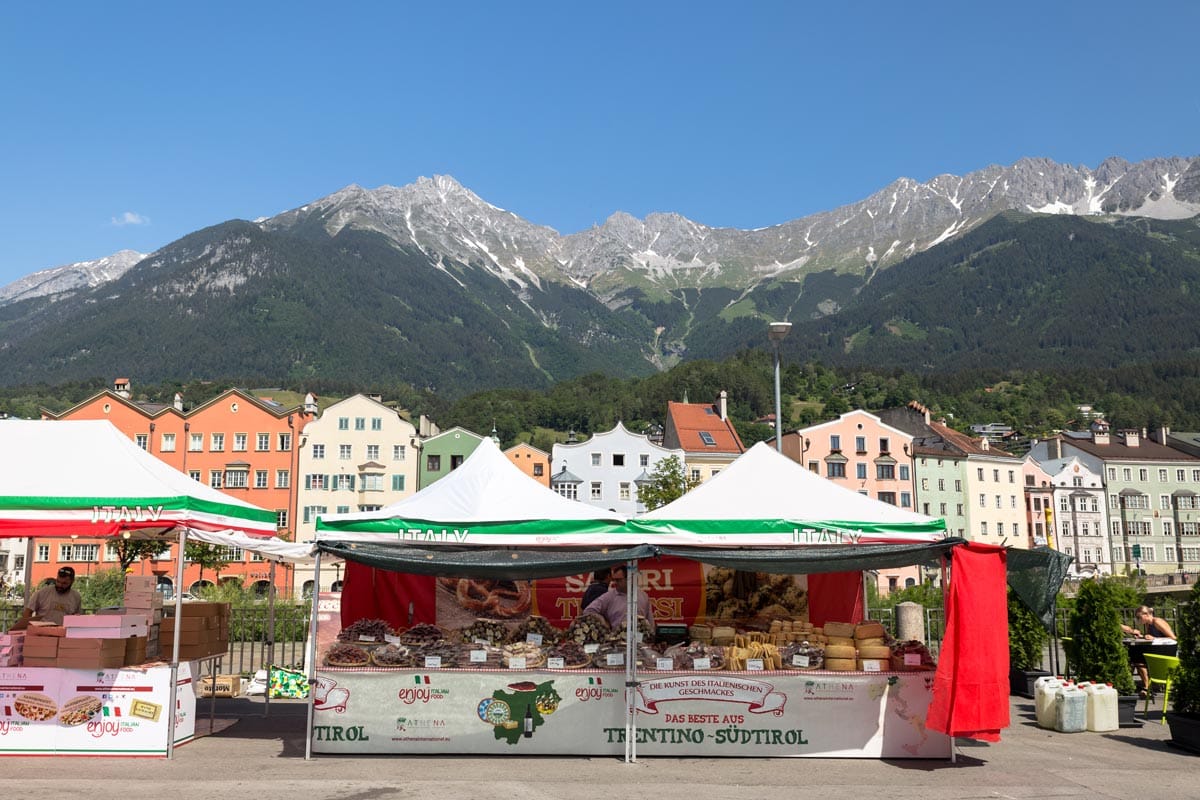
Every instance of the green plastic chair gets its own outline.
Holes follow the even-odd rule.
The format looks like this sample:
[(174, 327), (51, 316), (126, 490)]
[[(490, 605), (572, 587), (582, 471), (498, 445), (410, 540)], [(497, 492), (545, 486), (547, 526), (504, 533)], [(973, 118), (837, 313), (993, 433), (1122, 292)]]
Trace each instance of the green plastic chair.
[(1160, 724), (1165, 721), (1165, 712), (1168, 706), (1170, 688), (1174, 673), (1180, 662), (1178, 657), (1152, 654), (1148, 653), (1144, 656), (1146, 664), (1149, 684), (1143, 710), (1143, 716), (1147, 716), (1151, 696), (1155, 686), (1160, 685), (1164, 686), (1163, 709), (1163, 714), (1160, 720)]

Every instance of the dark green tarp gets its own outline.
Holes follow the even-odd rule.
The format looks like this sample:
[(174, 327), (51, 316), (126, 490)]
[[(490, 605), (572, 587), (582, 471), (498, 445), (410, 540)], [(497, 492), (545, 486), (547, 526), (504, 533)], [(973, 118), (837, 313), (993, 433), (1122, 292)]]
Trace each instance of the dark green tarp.
[(945, 554), (965, 540), (956, 537), (934, 543), (870, 544), (851, 546), (823, 546), (780, 548), (739, 548), (733, 549), (694, 547), (657, 547), (660, 554), (683, 557), (726, 568), (782, 574), (810, 574), (877, 569), (917, 565), (936, 565)]
[(1010, 549), (1007, 556), (1008, 584), (1022, 601), (1042, 622), (1049, 632), (1054, 630), (1054, 607), (1055, 599), (1066, 577), (1072, 557), (1046, 547), (1041, 547), (1030, 550)]

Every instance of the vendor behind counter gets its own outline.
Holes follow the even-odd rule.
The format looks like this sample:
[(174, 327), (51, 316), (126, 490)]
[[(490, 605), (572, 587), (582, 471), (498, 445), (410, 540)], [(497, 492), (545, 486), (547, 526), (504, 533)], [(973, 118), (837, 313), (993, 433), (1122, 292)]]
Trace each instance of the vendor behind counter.
[(64, 566), (59, 569), (54, 583), (40, 588), (32, 595), (21, 616), (10, 630), (25, 630), (32, 620), (44, 621), (62, 626), (65, 615), (73, 615), (82, 613), (82, 600), (78, 591), (74, 590), (75, 572), (71, 566)]

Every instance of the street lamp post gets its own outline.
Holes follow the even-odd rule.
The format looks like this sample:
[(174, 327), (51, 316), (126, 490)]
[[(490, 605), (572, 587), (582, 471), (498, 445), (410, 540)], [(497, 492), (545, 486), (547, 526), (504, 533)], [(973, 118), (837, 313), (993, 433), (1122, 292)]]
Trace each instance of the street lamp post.
[(782, 453), (782, 428), (781, 405), (780, 368), (780, 355), (779, 350), (781, 341), (787, 336), (791, 328), (791, 322), (770, 322), (768, 330), (768, 338), (772, 345), (774, 353), (774, 389), (775, 411), (775, 435), (777, 452)]

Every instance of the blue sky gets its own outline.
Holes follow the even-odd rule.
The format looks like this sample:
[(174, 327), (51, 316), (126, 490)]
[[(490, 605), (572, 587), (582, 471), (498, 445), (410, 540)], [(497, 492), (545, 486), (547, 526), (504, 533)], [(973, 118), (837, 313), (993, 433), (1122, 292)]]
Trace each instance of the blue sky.
[(406, 185), (421, 175), (450, 174), (489, 202), (565, 233), (580, 231), (620, 209), (640, 217), (654, 211), (675, 211), (706, 225), (751, 228), (772, 225), (861, 199), (901, 176), (922, 180), (1034, 156), (1093, 167), (1109, 155), (1130, 159), (1200, 155), (1200, 89), (1194, 53), (1200, 3), (1027, 2), (992, 3), (610, 2), (426, 3), (111, 2), (6, 4), (0, 27), (0, 286), (37, 270), (133, 248), (147, 253), (187, 233), (226, 220), (274, 215), (353, 184)]

